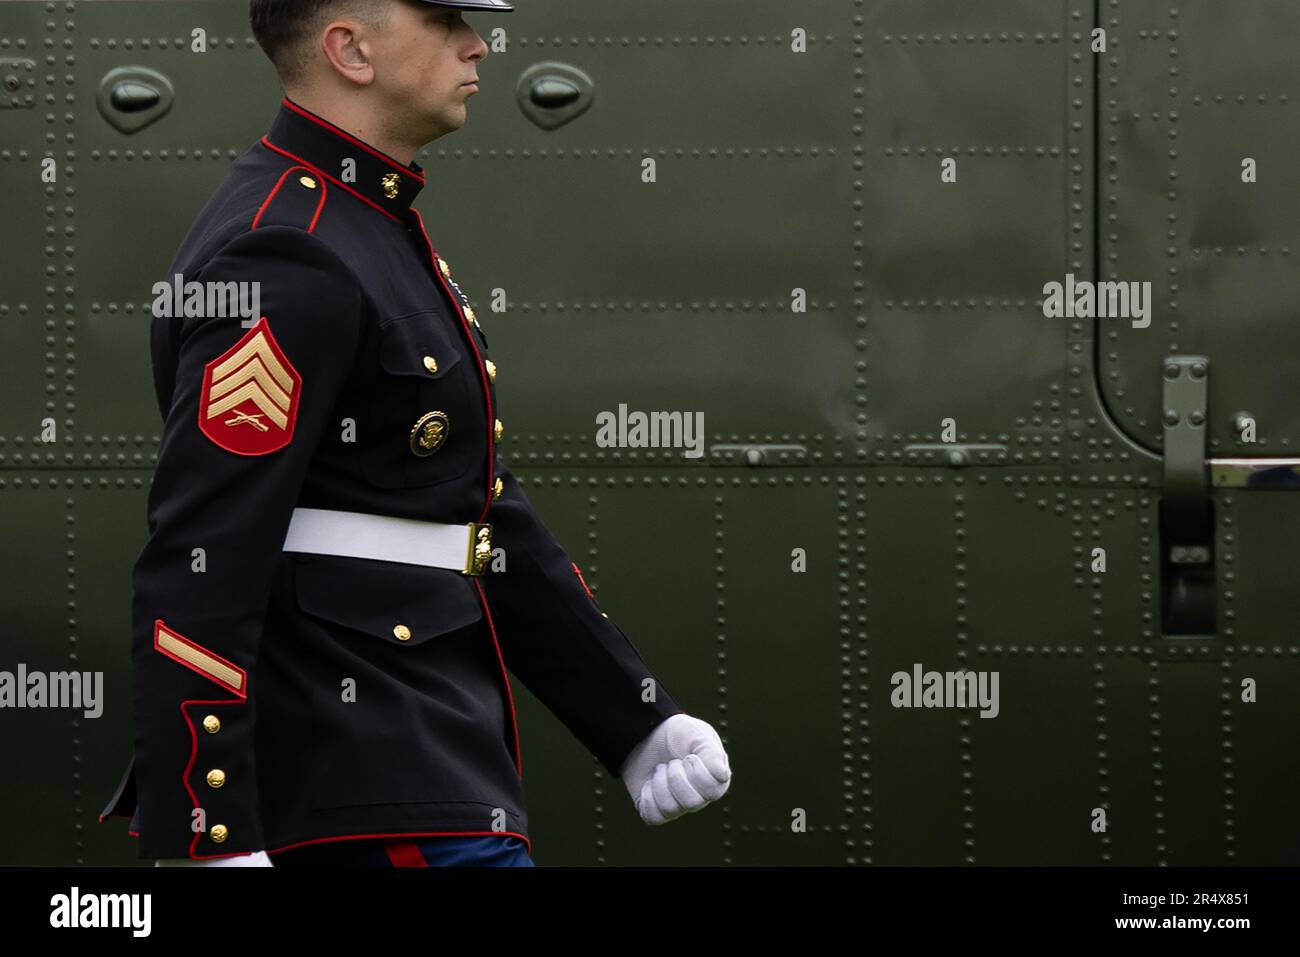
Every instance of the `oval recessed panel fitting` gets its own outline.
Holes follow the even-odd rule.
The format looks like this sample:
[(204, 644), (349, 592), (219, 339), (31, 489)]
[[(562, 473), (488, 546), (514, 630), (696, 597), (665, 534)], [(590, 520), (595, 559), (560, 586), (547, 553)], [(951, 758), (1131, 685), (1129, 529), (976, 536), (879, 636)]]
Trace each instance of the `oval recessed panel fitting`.
[(585, 112), (594, 103), (594, 83), (587, 73), (571, 65), (555, 62), (542, 62), (529, 68), (520, 76), (516, 92), (517, 103), (525, 116), (542, 129), (551, 130), (566, 124)]
[(168, 112), (174, 100), (174, 89), (167, 77), (156, 71), (142, 66), (129, 66), (112, 69), (100, 82), (96, 100), (100, 113), (113, 127), (126, 134), (132, 134), (152, 124)]

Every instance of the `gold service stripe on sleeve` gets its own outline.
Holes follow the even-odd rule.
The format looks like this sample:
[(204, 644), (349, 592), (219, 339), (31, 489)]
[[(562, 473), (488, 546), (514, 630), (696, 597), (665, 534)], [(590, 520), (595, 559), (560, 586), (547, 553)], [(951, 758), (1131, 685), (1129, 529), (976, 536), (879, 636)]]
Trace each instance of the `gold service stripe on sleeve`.
[(157, 639), (157, 643), (160, 648), (186, 662), (195, 669), (223, 685), (242, 692), (244, 673), (174, 634), (164, 627), (160, 627)]

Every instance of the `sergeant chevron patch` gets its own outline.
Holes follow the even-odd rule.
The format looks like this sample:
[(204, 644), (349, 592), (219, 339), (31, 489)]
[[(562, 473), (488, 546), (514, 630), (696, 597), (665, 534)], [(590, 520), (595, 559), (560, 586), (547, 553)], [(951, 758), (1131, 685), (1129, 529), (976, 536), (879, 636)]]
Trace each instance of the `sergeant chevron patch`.
[(276, 451), (288, 444), (292, 437), (301, 389), (301, 378), (280, 348), (264, 315), (237, 343), (205, 366), (198, 416), (200, 429), (216, 444), (236, 454), (261, 455)]

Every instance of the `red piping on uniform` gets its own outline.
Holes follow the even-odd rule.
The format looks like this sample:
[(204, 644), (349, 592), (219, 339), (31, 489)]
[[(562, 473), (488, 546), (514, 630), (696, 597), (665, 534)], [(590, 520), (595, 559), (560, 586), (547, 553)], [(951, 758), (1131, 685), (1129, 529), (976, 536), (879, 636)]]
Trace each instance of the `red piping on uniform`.
[[(493, 500), (494, 470), (494, 431), (495, 417), (483, 360), (457, 297), (449, 289), (437, 265), (435, 252), (424, 225), (422, 217), (418, 210), (412, 208), (429, 253), (432, 272), (439, 282), (459, 317), (467, 340), (474, 352), (480, 381), (483, 388), (487, 411), (488, 431), (487, 445), (488, 453), (487, 477), (488, 489), (484, 505), (477, 522), (485, 522)], [(517, 771), (522, 781), (522, 764), (517, 719), (507, 672), (496, 635), (486, 597), (479, 579), (475, 577), (474, 582), (487, 618), (495, 652), (499, 662), (510, 708)]]
[(428, 864), (418, 846), (415, 842), (407, 841), (389, 843), (385, 848), (390, 863), (396, 867), (428, 867)]
[(318, 223), (326, 201), (328, 187), (323, 181), (320, 185), (322, 191), (322, 195), (312, 220), (308, 227), (308, 234), (313, 233)]
[(489, 831), (448, 831), (426, 832), (404, 832), (384, 834), (357, 834), (311, 839), (269, 850), (268, 855), (304, 846), (322, 843), (352, 840), (411, 837), (464, 836), (514, 836), (525, 842), (531, 858), (531, 842), (528, 837), (517, 832), (487, 830)]
[[(390, 834), (382, 835), (366, 834), (314, 839), (266, 851), (269, 855), (303, 846), (319, 843), (390, 837), (425, 837), (448, 836), (473, 836), (500, 835), (517, 837), (524, 842), (530, 857), (532, 856), (530, 839), (524, 835), (517, 832), (476, 831), (470, 832), (461, 832), (417, 832), (406, 834)], [(128, 830), (128, 835), (137, 838), (141, 837), (138, 831)]]
[[(189, 775), (197, 756), (197, 735), (193, 724), (186, 710), (186, 705), (197, 704), (217, 705), (224, 704), (245, 704), (244, 699), (210, 700), (191, 699), (182, 702), (180, 708), (191, 737), (191, 753), (183, 773), (182, 782), (196, 809), (200, 808), (200, 804), (189, 782)], [(189, 857), (196, 860), (205, 860), (246, 855), (251, 852), (237, 852), (229, 854), (197, 855), (194, 852), (201, 835), (207, 834), (205, 811), (205, 827), (203, 831), (196, 832), (189, 848)]]
[[(436, 256), (419, 211), (412, 208), (429, 253), (432, 271), (452, 303), (466, 336), (475, 354), (479, 378), (484, 391), (488, 423), (487, 456), (488, 460), (487, 471), (488, 491), (478, 522), (485, 522), (493, 499), (494, 431), (494, 414), (482, 358), (459, 302), (448, 287), (437, 265)], [(475, 585), (487, 617), (496, 655), (501, 666), (503, 680), (510, 706), (517, 772), (522, 780), (522, 764), (516, 715), (507, 673), (495, 631), (487, 601), (480, 582), (475, 578)]]
[(400, 218), (333, 176), (312, 165), (302, 158), (271, 143), (267, 136), (263, 136), (260, 141), (268, 148), (292, 160), (333, 183), (372, 207), (394, 221), (401, 222)]
[(297, 168), (301, 168), (305, 169), (305, 167), (288, 167), (259, 207), (250, 228), (255, 230), (263, 213), (281, 187), (285, 179)]
[(514, 741), (515, 759), (518, 774), (522, 782), (522, 764), (518, 728), (514, 704), (507, 673), (495, 631), (494, 625), (483, 588), (478, 576), (472, 576), (486, 615), (495, 650), (500, 666), (510, 708)]
[(423, 185), (426, 181), (424, 176), (403, 165), (392, 157), (372, 147), (321, 117), (294, 103), (286, 97), (281, 100), (283, 105), (303, 117), (364, 150), (392, 167), (398, 171), (416, 180)]
[[(289, 168), (284, 172), (275, 186), (259, 208), (250, 228), (256, 231), (259, 222), (264, 212), (280, 189), (287, 177), (296, 170), (302, 169), (306, 172), (314, 172), (305, 166), (295, 166)], [(324, 206), (327, 195), (327, 187), (321, 182), (321, 197), (317, 205), (315, 213), (308, 227), (308, 233), (314, 232)]]
[(459, 302), (448, 287), (436, 262), (436, 256), (419, 211), (412, 208), (429, 252), (432, 271), (451, 301), (464, 329), (466, 337), (475, 353), (480, 381), (483, 387), (487, 409), (488, 431), (488, 456), (487, 477), (488, 491), (483, 508), (477, 521), (481, 523), (485, 522), (493, 499), (494, 473), (494, 451), (493, 447), (495, 419), (490, 392), (482, 358)]
[[(162, 619), (155, 619), (153, 642), (154, 649), (221, 687), (239, 696), (241, 700), (246, 698), (247, 674), (243, 669), (182, 635), (170, 626), (166, 626)], [(235, 687), (165, 649), (159, 645), (159, 635), (163, 627), (174, 638), (231, 668), (239, 673), (241, 677), (240, 687)]]
[(578, 565), (574, 562), (571, 562), (572, 567), (589, 598), (594, 602), (595, 600), (594, 596), (584, 579)]

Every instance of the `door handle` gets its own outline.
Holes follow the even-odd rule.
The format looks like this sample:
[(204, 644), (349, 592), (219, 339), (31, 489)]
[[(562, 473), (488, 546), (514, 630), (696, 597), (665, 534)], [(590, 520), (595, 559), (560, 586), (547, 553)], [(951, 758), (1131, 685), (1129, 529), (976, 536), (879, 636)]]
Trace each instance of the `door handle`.
[(1164, 473), (1162, 494), (1159, 505), (1159, 537), (1161, 549), (1162, 635), (1167, 638), (1212, 637), (1217, 633), (1214, 522), (1214, 506), (1207, 479), (1206, 448), (1209, 360), (1203, 356), (1170, 356), (1165, 359), (1162, 396), (1164, 433), (1163, 437)]

